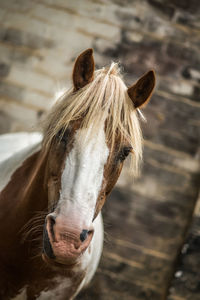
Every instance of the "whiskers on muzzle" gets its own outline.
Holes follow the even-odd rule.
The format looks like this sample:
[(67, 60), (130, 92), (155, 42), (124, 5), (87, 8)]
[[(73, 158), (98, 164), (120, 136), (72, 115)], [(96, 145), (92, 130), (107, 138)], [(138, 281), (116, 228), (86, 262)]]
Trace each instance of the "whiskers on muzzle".
[(20, 230), (19, 232), (21, 243), (23, 243), (27, 241), (31, 242), (34, 241), (41, 241), (43, 233), (43, 229), (45, 222), (46, 214), (47, 216), (48, 212), (40, 211), (38, 211)]

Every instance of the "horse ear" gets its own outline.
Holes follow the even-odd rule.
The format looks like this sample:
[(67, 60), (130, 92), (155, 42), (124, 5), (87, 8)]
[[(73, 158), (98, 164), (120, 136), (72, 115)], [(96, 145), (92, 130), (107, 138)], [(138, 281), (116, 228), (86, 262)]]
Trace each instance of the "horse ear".
[(93, 49), (90, 48), (81, 53), (77, 58), (74, 66), (73, 75), (73, 79), (74, 89), (75, 91), (83, 87), (93, 80), (94, 70), (94, 64), (93, 53)]
[(148, 103), (152, 94), (155, 84), (155, 72), (152, 70), (150, 70), (150, 71), (146, 73), (134, 84), (130, 87), (128, 88), (127, 92), (133, 103), (135, 108), (138, 108), (142, 106), (147, 103)]

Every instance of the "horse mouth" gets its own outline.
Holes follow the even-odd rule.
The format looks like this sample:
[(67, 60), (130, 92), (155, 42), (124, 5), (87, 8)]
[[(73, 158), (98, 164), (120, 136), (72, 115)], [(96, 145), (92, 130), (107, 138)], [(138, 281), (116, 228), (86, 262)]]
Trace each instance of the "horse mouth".
[(78, 265), (79, 263), (79, 261), (78, 260), (72, 263), (66, 262), (60, 262), (56, 261), (53, 257), (53, 259), (48, 257), (45, 253), (44, 251), (42, 254), (42, 258), (45, 263), (53, 267), (67, 269), (71, 269)]

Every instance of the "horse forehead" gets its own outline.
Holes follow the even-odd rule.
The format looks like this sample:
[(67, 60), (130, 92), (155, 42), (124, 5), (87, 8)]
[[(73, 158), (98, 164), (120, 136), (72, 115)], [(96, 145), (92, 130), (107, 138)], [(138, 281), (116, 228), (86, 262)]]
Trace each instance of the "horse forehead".
[(72, 190), (77, 189), (77, 192), (81, 193), (82, 189), (87, 189), (92, 187), (93, 192), (95, 190), (95, 194), (97, 193), (101, 185), (103, 178), (104, 171), (104, 167), (107, 161), (109, 154), (109, 150), (107, 145), (105, 136), (104, 127), (103, 127), (98, 130), (97, 134), (92, 132), (92, 126), (88, 129), (82, 128), (76, 131), (74, 138), (73, 146), (69, 154), (66, 158), (65, 165), (63, 169), (62, 177), (61, 182), (61, 189), (63, 192), (70, 193)]
[(97, 160), (98, 158), (103, 160), (107, 159), (108, 154), (109, 150), (107, 145), (106, 143), (106, 139), (105, 135), (104, 128), (103, 126), (100, 127), (97, 132), (93, 132), (93, 129), (91, 125), (89, 128), (82, 128), (78, 130), (77, 131), (75, 135), (72, 150), (71, 152), (74, 154), (76, 153), (76, 157), (80, 158), (78, 159), (84, 158), (88, 155), (89, 155), (91, 159), (91, 156), (95, 155)]
[[(83, 205), (85, 212), (88, 208), (88, 216), (91, 216), (91, 220), (94, 214), (92, 210), (95, 206), (96, 201), (101, 188), (104, 175), (104, 168), (108, 158), (109, 154), (109, 150), (107, 146), (105, 136), (104, 129), (103, 127), (99, 129), (97, 134), (94, 134), (88, 130), (82, 128), (77, 131), (74, 138), (73, 147), (70, 152), (66, 159), (61, 179), (61, 192), (60, 190), (61, 201), (67, 199), (68, 197), (72, 198), (70, 202), (63, 202), (68, 210), (71, 204), (74, 209), (74, 204)], [(86, 206), (85, 200), (85, 196), (88, 199)]]

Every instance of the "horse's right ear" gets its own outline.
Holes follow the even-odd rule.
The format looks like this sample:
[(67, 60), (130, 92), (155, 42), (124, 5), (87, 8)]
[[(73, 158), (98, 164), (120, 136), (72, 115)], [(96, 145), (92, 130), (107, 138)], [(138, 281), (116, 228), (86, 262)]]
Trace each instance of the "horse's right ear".
[(93, 49), (90, 48), (81, 53), (77, 58), (74, 66), (73, 75), (73, 79), (74, 89), (75, 91), (83, 87), (93, 80), (94, 70), (94, 66)]

